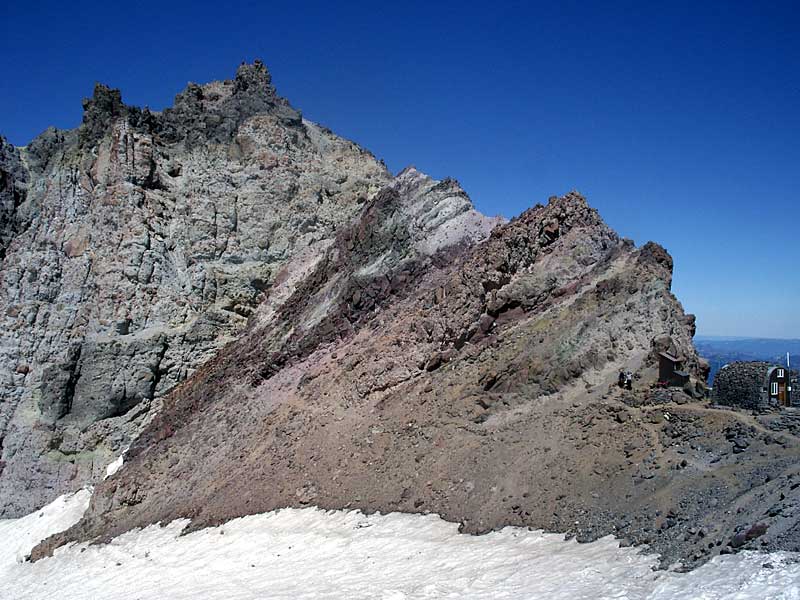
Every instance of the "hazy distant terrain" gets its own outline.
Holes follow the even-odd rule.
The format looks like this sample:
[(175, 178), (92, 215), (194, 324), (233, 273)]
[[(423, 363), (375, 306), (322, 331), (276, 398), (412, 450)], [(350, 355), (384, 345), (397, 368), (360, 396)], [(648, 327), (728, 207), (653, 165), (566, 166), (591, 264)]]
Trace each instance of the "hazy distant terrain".
[(708, 360), (711, 366), (709, 382), (713, 382), (714, 375), (723, 365), (735, 361), (749, 361), (760, 360), (786, 364), (786, 352), (790, 353), (790, 367), (794, 369), (800, 369), (800, 340), (796, 339), (740, 338), (731, 337), (697, 336), (694, 341), (699, 354)]

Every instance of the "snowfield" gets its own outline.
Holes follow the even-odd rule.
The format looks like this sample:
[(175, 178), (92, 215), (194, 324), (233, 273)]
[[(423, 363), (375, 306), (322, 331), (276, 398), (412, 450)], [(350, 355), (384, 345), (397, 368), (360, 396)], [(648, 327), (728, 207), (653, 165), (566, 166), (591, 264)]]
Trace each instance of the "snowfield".
[(20, 519), (0, 521), (0, 599), (5, 600), (43, 599), (76, 600), (112, 600), (185, 599), (230, 600), (330, 598), (343, 599), (375, 598), (387, 600), (440, 598), (543, 599), (595, 600), (599, 598), (663, 600), (712, 599), (800, 599), (800, 555), (789, 553), (767, 555), (751, 553), (719, 557), (688, 575), (654, 570), (656, 557), (643, 555), (631, 548), (622, 548), (610, 537), (586, 545), (564, 540), (562, 536), (511, 528), (479, 537), (458, 534), (456, 525), (432, 516), (397, 514), (367, 516), (355, 511), (325, 511), (313, 508), (283, 510), (238, 519), (221, 526), (180, 536), (186, 520), (130, 532), (103, 546), (72, 545), (58, 550), (54, 557), (31, 564), (24, 559), (38, 541), (75, 523), (88, 506), (91, 493), (85, 490), (60, 498), (39, 511)]

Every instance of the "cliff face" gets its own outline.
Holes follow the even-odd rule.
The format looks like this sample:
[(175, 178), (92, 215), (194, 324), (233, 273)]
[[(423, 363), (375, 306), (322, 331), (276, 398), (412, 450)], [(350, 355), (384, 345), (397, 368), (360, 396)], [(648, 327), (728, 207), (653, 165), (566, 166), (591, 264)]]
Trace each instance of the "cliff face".
[[(118, 91), (98, 85), (77, 131), (47, 131), (24, 149), (0, 146), (0, 238), (3, 242), (0, 359), (0, 516), (19, 515), (87, 482), (97, 482), (91, 508), (79, 525), (41, 545), (34, 558), (69, 540), (103, 539), (137, 526), (189, 516), (194, 528), (288, 505), (438, 513), (474, 533), (510, 524), (569, 532), (583, 541), (610, 534), (662, 551), (666, 560), (701, 561), (731, 544), (796, 549), (800, 536), (792, 506), (800, 506), (796, 437), (772, 434), (740, 414), (707, 408), (702, 399), (708, 366), (693, 349), (694, 322), (670, 291), (673, 261), (663, 247), (620, 239), (577, 192), (553, 198), (508, 222), (479, 215), (456, 180), (435, 181), (411, 167), (393, 178), (370, 154), (305, 119), (275, 92), (265, 67), (243, 64), (234, 80), (189, 87), (162, 114), (125, 106)], [(680, 355), (692, 379), (682, 390), (656, 388), (660, 351)], [(108, 463), (127, 448), (124, 468), (105, 481), (98, 481)], [(632, 390), (617, 387), (620, 370), (633, 373)]]
[[(656, 377), (654, 350), (666, 341), (701, 379), (703, 368), (691, 345), (692, 323), (670, 292), (671, 258), (654, 243), (639, 249), (610, 230), (579, 194), (556, 198), (487, 233), (490, 224), (471, 211), (452, 182), (436, 183), (410, 169), (381, 191), (317, 258), (290, 265), (242, 335), (175, 391), (127, 452), (125, 468), (96, 489), (89, 513), (79, 527), (52, 542), (110, 536), (134, 527), (189, 516), (195, 528), (284, 506), (348, 507), (374, 511), (434, 512), (461, 523), (463, 531), (482, 532), (507, 524), (575, 531), (585, 540), (615, 531), (625, 493), (633, 516), (656, 495), (673, 492), (667, 479), (638, 487), (625, 463), (635, 439), (637, 459), (651, 452), (640, 440), (652, 436), (649, 426), (633, 420), (615, 384), (620, 367), (634, 371), (643, 379), (631, 393), (643, 398)], [(462, 239), (441, 236), (457, 219), (432, 227), (441, 214), (462, 214)], [(625, 533), (639, 531), (642, 522), (632, 519)], [(600, 446), (588, 447), (589, 435)]]
[(18, 208), (24, 198), (27, 185), (28, 174), (22, 163), (19, 150), (0, 137), (0, 258), (5, 256), (6, 248), (20, 227), (17, 217)]
[(0, 517), (19, 516), (103, 473), (106, 464), (122, 451), (145, 419), (151, 405), (239, 334), (280, 269), (295, 253), (331, 239), (335, 231), (354, 216), (376, 190), (389, 182), (389, 173), (371, 154), (306, 120), (276, 93), (263, 64), (243, 65), (233, 80), (189, 87), (176, 98), (175, 106), (159, 114), (123, 105), (119, 91), (100, 85), (85, 103), (83, 124), (75, 131), (48, 130), (22, 150), (0, 144), (0, 374)]

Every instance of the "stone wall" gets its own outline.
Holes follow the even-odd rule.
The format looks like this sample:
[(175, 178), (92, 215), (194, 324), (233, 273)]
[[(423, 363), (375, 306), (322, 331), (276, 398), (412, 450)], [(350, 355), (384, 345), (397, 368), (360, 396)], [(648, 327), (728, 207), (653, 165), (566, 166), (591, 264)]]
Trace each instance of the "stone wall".
[(767, 371), (772, 364), (764, 362), (733, 362), (721, 369), (714, 378), (713, 397), (715, 403), (723, 405), (740, 407), (755, 410), (765, 409), (769, 401), (764, 388)]

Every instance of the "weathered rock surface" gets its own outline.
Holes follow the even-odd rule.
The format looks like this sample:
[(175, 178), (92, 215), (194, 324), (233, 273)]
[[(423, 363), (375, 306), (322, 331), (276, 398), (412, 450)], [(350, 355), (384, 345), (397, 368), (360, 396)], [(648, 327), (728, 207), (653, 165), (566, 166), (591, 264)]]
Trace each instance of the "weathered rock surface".
[[(655, 242), (638, 248), (612, 231), (578, 193), (555, 197), (506, 223), (479, 215), (455, 180), (435, 181), (410, 167), (394, 178), (371, 155), (307, 120), (277, 95), (262, 64), (243, 65), (234, 80), (189, 87), (162, 114), (125, 106), (119, 92), (98, 85), (77, 131), (49, 130), (24, 149), (1, 147), (3, 261), (1, 307), (0, 510), (8, 516), (28, 511), (61, 492), (99, 478), (108, 462), (130, 444), (123, 468), (97, 485), (90, 508), (82, 522), (36, 549), (34, 559), (71, 540), (104, 539), (134, 527), (188, 516), (195, 528), (278, 507), (296, 506), (438, 513), (473, 534), (510, 524), (564, 532), (586, 541), (609, 534), (691, 564), (743, 548), (800, 550), (800, 443), (789, 420), (758, 421), (744, 413), (712, 408), (702, 400), (708, 365), (693, 349), (694, 322), (671, 292), (672, 257)], [(683, 388), (657, 388), (659, 351), (681, 356), (692, 380)], [(616, 387), (620, 370), (632, 373), (631, 390)]]
[(17, 223), (17, 210), (24, 197), (27, 186), (27, 172), (23, 166), (18, 149), (7, 142), (4, 138), (0, 137), (0, 258), (4, 257), (6, 248), (21, 225)]
[[(702, 382), (708, 370), (691, 345), (694, 323), (670, 292), (672, 258), (655, 243), (638, 249), (612, 232), (577, 193), (554, 199), (493, 230), (490, 238), (476, 244), (465, 240), (426, 252), (437, 233), (418, 228), (412, 189), (426, 179), (410, 171), (378, 194), (312, 265), (304, 269), (293, 290), (266, 299), (242, 336), (178, 388), (128, 451), (125, 468), (97, 488), (89, 513), (76, 528), (40, 547), (37, 556), (70, 539), (106, 538), (129, 528), (189, 516), (195, 528), (278, 507), (310, 505), (385, 511), (434, 512), (460, 523), (465, 532), (484, 532), (510, 523), (567, 532), (585, 541), (613, 533), (629, 543), (649, 544), (669, 561), (701, 562), (716, 553), (747, 547), (772, 548), (796, 545), (796, 517), (769, 516), (770, 504), (788, 493), (797, 474), (795, 438), (785, 437), (776, 445), (771, 434), (743, 424), (741, 415), (707, 408), (680, 390), (657, 390), (657, 352), (665, 347), (684, 356), (696, 382)], [(636, 373), (630, 393), (615, 386), (620, 367)]]
[(128, 444), (146, 416), (148, 407), (238, 335), (282, 266), (299, 251), (330, 240), (391, 177), (371, 154), (302, 118), (275, 90), (262, 63), (241, 66), (234, 80), (190, 86), (176, 98), (175, 106), (159, 114), (124, 105), (119, 91), (97, 84), (92, 98), (85, 100), (83, 124), (75, 131), (48, 130), (22, 150), (0, 143), (0, 424), (0, 517), (19, 516), (103, 473), (106, 464)]

